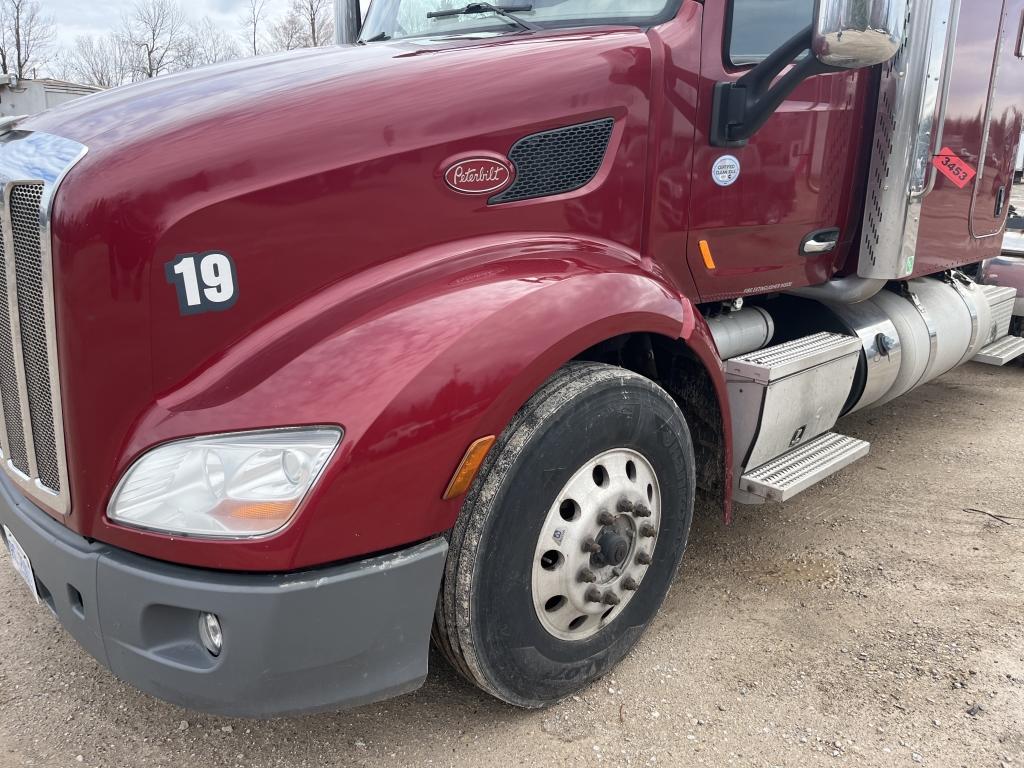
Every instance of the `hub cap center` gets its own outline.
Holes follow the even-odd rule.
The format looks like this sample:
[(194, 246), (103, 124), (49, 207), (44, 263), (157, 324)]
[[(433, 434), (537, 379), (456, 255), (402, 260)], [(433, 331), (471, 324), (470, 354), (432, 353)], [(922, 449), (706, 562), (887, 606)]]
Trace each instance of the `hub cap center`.
[(632, 544), (631, 539), (611, 528), (605, 528), (597, 541), (602, 551), (595, 557), (599, 557), (602, 562), (594, 565), (605, 565), (615, 567), (621, 566), (628, 557)]

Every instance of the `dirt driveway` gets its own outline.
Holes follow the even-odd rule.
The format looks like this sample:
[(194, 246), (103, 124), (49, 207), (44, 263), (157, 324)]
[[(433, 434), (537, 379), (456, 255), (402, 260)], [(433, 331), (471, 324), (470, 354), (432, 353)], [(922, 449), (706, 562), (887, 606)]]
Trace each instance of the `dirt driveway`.
[(33, 603), (7, 563), (0, 563), (0, 765), (71, 766), (476, 766), (843, 766), (1024, 767), (1024, 368), (995, 369), (972, 365), (887, 407), (845, 420), (840, 430), (872, 441), (872, 456), (785, 506), (741, 508), (735, 525), (727, 529), (711, 515), (698, 520), (684, 568), (660, 618), (616, 674), (547, 712), (521, 712), (502, 706), (463, 684), (436, 659), (427, 685), (415, 695), (350, 713), (264, 723), (209, 718), (155, 701), (120, 683), (85, 654)]

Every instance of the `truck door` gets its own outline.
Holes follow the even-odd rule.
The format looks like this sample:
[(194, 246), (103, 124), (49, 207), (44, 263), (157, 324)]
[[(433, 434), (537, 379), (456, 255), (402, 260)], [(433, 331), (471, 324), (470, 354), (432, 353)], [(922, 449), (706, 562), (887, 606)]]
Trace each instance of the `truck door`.
[[(975, 179), (971, 212), (971, 233), (976, 240), (1001, 234), (1007, 216), (1013, 178), (1016, 142), (1020, 136), (1022, 115), (1021, 94), (1021, 79), (1024, 74), (1021, 58), (1024, 53), (1024, 3), (1020, 0), (1004, 0), (1000, 15), (978, 14), (979, 19), (965, 12), (960, 23), (961, 46), (975, 41), (981, 50), (991, 50), (991, 41), (996, 39), (996, 51), (991, 63), (982, 74), (989, 89), (983, 94), (984, 108), (978, 133), (978, 173)], [(958, 100), (968, 99), (969, 94), (951, 94)]]
[(732, 81), (812, 22), (815, 0), (707, 0), (704, 5), (700, 79), (700, 99), (691, 188), (690, 232), (686, 257), (703, 302), (824, 282), (832, 276), (850, 250), (860, 224), (854, 212), (860, 195), (859, 156), (864, 135), (869, 73), (857, 72), (832, 73), (813, 77), (802, 84), (745, 147), (725, 148), (709, 146), (713, 87), (719, 82)]

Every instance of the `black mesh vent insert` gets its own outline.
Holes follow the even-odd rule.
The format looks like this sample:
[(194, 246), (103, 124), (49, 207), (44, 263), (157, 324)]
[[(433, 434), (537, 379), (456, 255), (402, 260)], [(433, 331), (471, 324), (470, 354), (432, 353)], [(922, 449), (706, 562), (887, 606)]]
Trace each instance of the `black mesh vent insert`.
[(516, 179), (511, 186), (489, 200), (490, 204), (506, 203), (572, 192), (585, 186), (596, 176), (605, 158), (614, 126), (613, 117), (560, 128), (525, 137), (517, 142), (508, 155), (516, 170)]

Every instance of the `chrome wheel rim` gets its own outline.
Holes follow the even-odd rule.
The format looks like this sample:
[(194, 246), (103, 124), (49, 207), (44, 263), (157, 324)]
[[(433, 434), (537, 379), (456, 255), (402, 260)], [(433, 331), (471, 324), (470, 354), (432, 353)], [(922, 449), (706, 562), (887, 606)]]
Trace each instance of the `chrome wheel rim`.
[(614, 622), (638, 592), (654, 556), (661, 524), (661, 494), (656, 473), (648, 460), (635, 450), (621, 448), (604, 452), (584, 464), (564, 486), (549, 509), (535, 551), (532, 572), (532, 595), (537, 616), (547, 632), (562, 640), (578, 641), (590, 638)]

